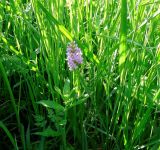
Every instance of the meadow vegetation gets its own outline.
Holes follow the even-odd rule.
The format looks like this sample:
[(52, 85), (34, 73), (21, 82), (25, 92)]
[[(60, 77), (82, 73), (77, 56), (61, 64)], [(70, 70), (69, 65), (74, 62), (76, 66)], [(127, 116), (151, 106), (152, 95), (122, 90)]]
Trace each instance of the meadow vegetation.
[[(34, 150), (97, 150), (135, 150), (139, 149), (150, 150), (160, 150), (160, 0), (68, 0), (1, 0), (0, 3), (0, 149), (13, 150), (13, 149)], [(83, 59), (79, 57), (80, 61), (74, 69), (69, 68), (67, 61), (68, 56), (67, 49), (68, 44), (74, 41), (81, 50)]]

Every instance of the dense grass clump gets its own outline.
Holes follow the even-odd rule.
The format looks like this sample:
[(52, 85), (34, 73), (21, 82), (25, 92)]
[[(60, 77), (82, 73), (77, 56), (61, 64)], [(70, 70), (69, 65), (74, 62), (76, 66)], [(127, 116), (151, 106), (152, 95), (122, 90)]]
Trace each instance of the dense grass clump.
[(118, 150), (147, 149), (156, 150), (160, 149), (160, 14), (159, 1), (151, 0), (141, 0), (137, 1), (133, 0), (68, 0), (1, 0), (0, 3), (0, 109), (0, 149), (49, 150), (57, 149), (72, 150), (102, 149), (107, 150)]

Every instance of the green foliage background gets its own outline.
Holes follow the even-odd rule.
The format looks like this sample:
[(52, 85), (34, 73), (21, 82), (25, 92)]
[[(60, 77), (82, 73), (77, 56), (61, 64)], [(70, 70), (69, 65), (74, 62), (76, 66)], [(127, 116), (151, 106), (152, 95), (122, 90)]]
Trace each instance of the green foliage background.
[[(160, 59), (160, 4), (159, 0), (141, 0), (137, 1), (133, 0), (68, 0), (1, 0), (0, 3), (0, 149), (48, 150), (53, 149), (80, 149), (84, 150), (91, 149), (105, 149), (109, 150), (114, 149), (124, 149), (128, 150), (137, 149), (150, 149), (155, 150), (160, 149)], [(74, 39), (83, 52), (84, 63), (76, 71), (69, 71), (66, 60), (66, 45)]]

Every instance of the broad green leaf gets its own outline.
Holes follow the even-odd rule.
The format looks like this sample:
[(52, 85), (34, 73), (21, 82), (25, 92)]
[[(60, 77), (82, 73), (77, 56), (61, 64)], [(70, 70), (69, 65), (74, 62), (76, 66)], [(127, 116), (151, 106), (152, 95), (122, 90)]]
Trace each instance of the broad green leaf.
[(42, 100), (38, 102), (37, 103), (42, 105), (47, 108), (52, 108), (52, 109), (64, 111), (65, 108), (61, 105), (54, 101), (50, 100)]
[(70, 88), (70, 80), (68, 79), (66, 79), (63, 89), (63, 95), (64, 97), (68, 97), (71, 93)]
[(34, 134), (47, 137), (56, 137), (61, 135), (61, 133), (52, 129), (50, 128), (52, 127), (48, 127), (48, 128), (43, 130), (42, 132), (38, 132), (34, 133)]

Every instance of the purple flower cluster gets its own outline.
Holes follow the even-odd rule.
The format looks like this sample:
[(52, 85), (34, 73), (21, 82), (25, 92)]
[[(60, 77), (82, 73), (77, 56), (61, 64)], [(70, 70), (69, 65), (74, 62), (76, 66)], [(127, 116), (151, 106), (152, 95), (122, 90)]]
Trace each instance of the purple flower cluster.
[(79, 48), (75, 42), (76, 41), (69, 43), (69, 45), (67, 47), (67, 59), (69, 70), (73, 70), (77, 68), (80, 63), (81, 65), (83, 61), (81, 49)]

